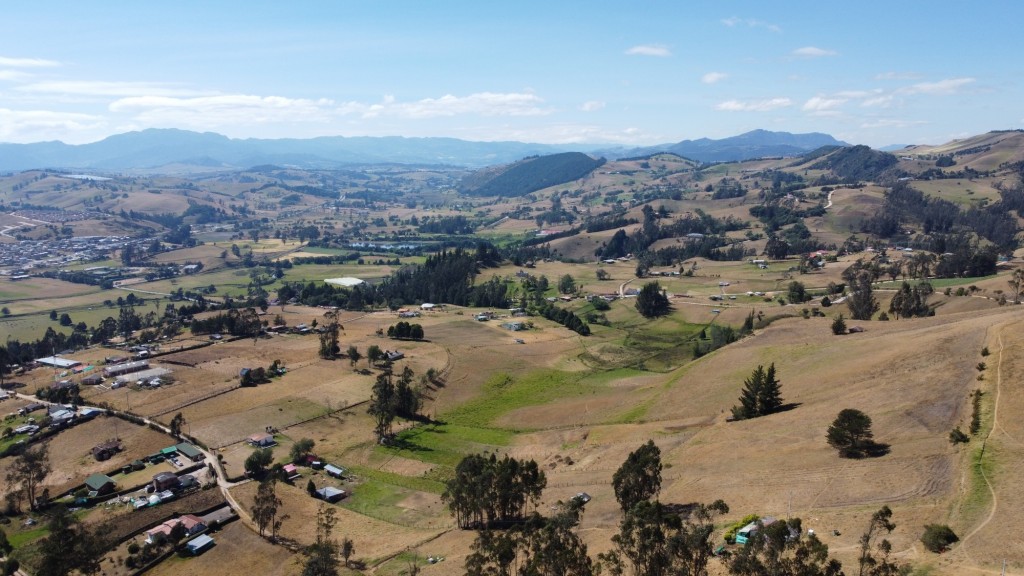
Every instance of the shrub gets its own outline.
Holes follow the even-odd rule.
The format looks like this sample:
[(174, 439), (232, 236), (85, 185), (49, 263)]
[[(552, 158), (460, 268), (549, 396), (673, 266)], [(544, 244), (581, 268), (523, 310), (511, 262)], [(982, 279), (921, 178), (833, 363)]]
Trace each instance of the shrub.
[(842, 314), (839, 314), (833, 321), (831, 327), (832, 331), (834, 335), (841, 335), (847, 333), (847, 328), (845, 320)]
[(928, 550), (936, 553), (940, 553), (946, 550), (952, 544), (958, 541), (959, 539), (950, 527), (946, 525), (931, 524), (925, 526), (925, 531), (921, 538), (921, 542)]
[(988, 347), (984, 347), (981, 351), (981, 355), (984, 357), (986, 357), (990, 355), (990, 351), (989, 351)]
[(137, 542), (133, 542), (128, 545), (127, 550), (129, 554), (136, 554), (139, 552), (140, 548), (139, 544)]
[(971, 438), (957, 427), (950, 431), (949, 436), (950, 443), (954, 445), (958, 443), (968, 443)]

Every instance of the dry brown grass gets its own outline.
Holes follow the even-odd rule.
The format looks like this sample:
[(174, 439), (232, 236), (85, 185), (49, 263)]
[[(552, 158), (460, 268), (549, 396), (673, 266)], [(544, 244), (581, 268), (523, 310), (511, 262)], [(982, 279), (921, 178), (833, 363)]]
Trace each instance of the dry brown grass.
[(181, 558), (174, 556), (158, 565), (147, 574), (158, 576), (189, 576), (197, 574), (218, 574), (226, 576), (249, 576), (257, 573), (263, 576), (294, 576), (300, 574), (302, 570), (299, 557), (283, 547), (271, 544), (250, 531), (243, 523), (235, 521), (212, 535), (216, 545), (197, 557)]

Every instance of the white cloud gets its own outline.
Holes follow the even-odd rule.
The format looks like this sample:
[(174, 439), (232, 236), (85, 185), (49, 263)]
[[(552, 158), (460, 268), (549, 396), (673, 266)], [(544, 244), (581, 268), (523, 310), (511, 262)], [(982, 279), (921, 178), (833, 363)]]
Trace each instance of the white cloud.
[(883, 119), (885, 118), (866, 122), (861, 124), (860, 128), (905, 128), (907, 127), (928, 124), (928, 121), (918, 120)]
[(707, 84), (714, 84), (718, 82), (727, 78), (728, 74), (720, 72), (710, 72), (705, 74), (701, 78), (701, 82)]
[(122, 97), (146, 95), (151, 96), (174, 96), (181, 97), (190, 96), (209, 95), (209, 92), (202, 92), (165, 83), (135, 82), (83, 81), (49, 81), (28, 84), (18, 87), (18, 91), (47, 94), (90, 96)]
[(603, 109), (606, 105), (606, 103), (602, 101), (592, 101), (594, 100), (585, 102), (580, 106), (580, 110), (586, 112), (592, 112), (597, 111)]
[(86, 114), (51, 111), (47, 110), (15, 110), (0, 108), (0, 141), (15, 142), (38, 141), (45, 139), (53, 139), (65, 137), (70, 132), (79, 132), (97, 129), (103, 126), (106, 122), (102, 117)]
[(796, 49), (792, 53), (793, 56), (805, 58), (813, 58), (830, 56), (834, 56), (838, 54), (837, 52), (812, 46), (807, 46)]
[(417, 119), (464, 115), (495, 116), (541, 116), (553, 113), (552, 109), (543, 107), (543, 99), (531, 93), (500, 93), (482, 92), (460, 97), (449, 94), (438, 98), (429, 98), (408, 102), (399, 102), (392, 96), (386, 96), (381, 103), (366, 106), (358, 103), (350, 102), (340, 107), (343, 113), (359, 112), (364, 117), (373, 117), (386, 115)]
[(865, 99), (861, 104), (862, 107), (872, 107), (887, 108), (891, 106), (895, 96), (888, 94)]
[(672, 55), (671, 51), (667, 47), (659, 45), (639, 45), (630, 48), (625, 51), (625, 54), (630, 55), (636, 55), (662, 57), (668, 57)]
[(332, 101), (325, 99), (316, 100), (294, 99), (272, 96), (265, 97), (249, 95), (222, 95), (190, 98), (180, 98), (164, 96), (138, 96), (119, 99), (108, 105), (111, 112), (133, 114), (134, 121), (144, 124), (157, 126), (180, 125), (195, 127), (243, 124), (262, 124), (278, 122), (295, 122), (326, 121), (330, 119)]
[(781, 33), (781, 28), (774, 24), (754, 19), (744, 19), (736, 17), (721, 19), (721, 23), (729, 27), (735, 27), (739, 25), (744, 25), (750, 28), (763, 28), (776, 33)]
[(764, 100), (748, 101), (730, 100), (722, 102), (716, 105), (715, 109), (720, 111), (763, 112), (791, 106), (793, 102), (788, 98), (773, 98)]
[(23, 80), (31, 76), (31, 74), (18, 70), (0, 70), (0, 80), (14, 81)]
[(915, 80), (921, 78), (920, 74), (912, 72), (886, 72), (878, 74), (873, 78), (876, 80)]
[(36, 58), (18, 58), (4, 57), (0, 56), (0, 66), (23, 68), (55, 67), (60, 65), (60, 63), (56, 61)]
[(975, 78), (965, 77), (959, 78), (945, 79), (933, 82), (918, 83), (900, 90), (901, 92), (909, 94), (927, 94), (946, 95), (955, 93), (961, 88), (975, 82)]
[(805, 102), (802, 108), (804, 111), (817, 112), (831, 111), (847, 102), (848, 100), (844, 98), (829, 98), (817, 96), (811, 98)]

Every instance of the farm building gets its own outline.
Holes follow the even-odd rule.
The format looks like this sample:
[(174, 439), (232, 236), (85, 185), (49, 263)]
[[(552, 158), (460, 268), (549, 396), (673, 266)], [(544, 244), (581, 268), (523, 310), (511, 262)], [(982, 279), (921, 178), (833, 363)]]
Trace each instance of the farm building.
[[(762, 527), (774, 524), (778, 521), (775, 517), (767, 516), (748, 524), (739, 530), (736, 534), (735, 542), (738, 544), (746, 544)], [(792, 527), (790, 530), (791, 534), (794, 538), (800, 535), (793, 533)]]
[(351, 287), (366, 283), (364, 281), (358, 278), (352, 277), (341, 277), (339, 278), (331, 278), (323, 280), (325, 283), (345, 287)]
[(131, 373), (121, 375), (116, 378), (116, 382), (122, 386), (131, 382), (141, 380), (146, 381), (150, 381), (154, 379), (159, 379), (172, 373), (172, 371), (166, 368), (155, 367), (141, 370)]
[(343, 490), (328, 486), (316, 490), (317, 499), (318, 498), (327, 502), (332, 503), (337, 502), (346, 496), (346, 492)]
[(514, 331), (522, 331), (527, 329), (527, 326), (525, 322), (513, 321), (515, 322), (510, 322), (502, 323), (501, 327), (507, 330)]
[(291, 463), (284, 465), (282, 469), (286, 476), (289, 480), (293, 480), (301, 476), (296, 465)]
[(197, 462), (203, 460), (204, 456), (202, 452), (192, 444), (187, 442), (183, 442), (176, 445), (175, 447), (178, 453), (192, 461)]
[(177, 488), (179, 485), (179, 480), (176, 474), (169, 472), (162, 472), (154, 475), (152, 483), (154, 491), (158, 492), (170, 489)]
[(108, 377), (114, 377), (149, 369), (149, 362), (145, 360), (140, 360), (111, 366), (104, 367), (104, 375)]
[(103, 461), (108, 459), (113, 455), (123, 450), (120, 442), (116, 440), (111, 440), (93, 447), (91, 451), (94, 458), (99, 461)]
[(82, 379), (81, 384), (86, 385), (100, 385), (103, 381), (103, 377), (98, 374), (92, 374), (94, 375), (87, 376)]
[(331, 476), (337, 478), (344, 478), (345, 470), (330, 464), (326, 464), (323, 469), (326, 473)]
[(186, 549), (189, 554), (194, 555), (200, 554), (214, 545), (214, 540), (210, 536), (203, 534), (186, 543)]
[(260, 433), (252, 435), (247, 438), (247, 442), (254, 447), (267, 447), (276, 445), (273, 435), (266, 433)]
[(96, 473), (89, 476), (85, 481), (85, 485), (88, 490), (96, 495), (104, 495), (114, 492), (115, 484), (114, 480), (102, 473)]
[(404, 358), (404, 353), (397, 350), (393, 351), (388, 351), (386, 350), (384, 355), (386, 359), (390, 362), (394, 362)]
[(50, 356), (37, 359), (36, 362), (45, 366), (61, 369), (69, 369), (81, 365), (81, 362), (74, 360), (62, 358), (58, 356)]

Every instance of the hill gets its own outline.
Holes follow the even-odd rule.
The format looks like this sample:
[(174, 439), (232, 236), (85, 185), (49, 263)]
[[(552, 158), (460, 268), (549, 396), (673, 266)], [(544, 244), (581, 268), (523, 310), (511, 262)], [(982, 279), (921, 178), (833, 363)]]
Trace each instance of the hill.
[(863, 180), (876, 180), (887, 170), (898, 164), (897, 158), (889, 153), (876, 151), (866, 146), (859, 145), (854, 147), (838, 149), (813, 165), (810, 169), (821, 169), (830, 170), (839, 178), (847, 182), (853, 182)]
[(467, 176), (460, 185), (460, 191), (469, 195), (519, 197), (552, 186), (579, 179), (605, 163), (605, 159), (595, 159), (579, 152), (570, 152), (540, 157), (528, 158), (503, 168), (483, 170)]
[(219, 134), (172, 129), (149, 129), (116, 135), (94, 143), (75, 145), (53, 142), (26, 144), (0, 144), (0, 170), (11, 171), (41, 168), (68, 168), (124, 171), (150, 169), (177, 163), (176, 171), (181, 172), (188, 166), (195, 166), (198, 171), (208, 171), (211, 165), (238, 168), (262, 164), (285, 164), (306, 168), (336, 168), (344, 165), (390, 163), (480, 166), (510, 162), (525, 156), (566, 151), (569, 147), (515, 142), (473, 142), (451, 138), (356, 137), (324, 137), (308, 139), (232, 139)]
[(696, 140), (684, 140), (680, 142), (636, 149), (615, 157), (640, 156), (658, 152), (669, 152), (691, 159), (703, 162), (723, 162), (740, 161), (763, 157), (798, 156), (823, 146), (849, 146), (849, 144), (838, 140), (827, 134), (817, 133), (794, 134), (787, 132), (777, 132), (758, 129), (736, 136), (720, 139), (701, 138)]

